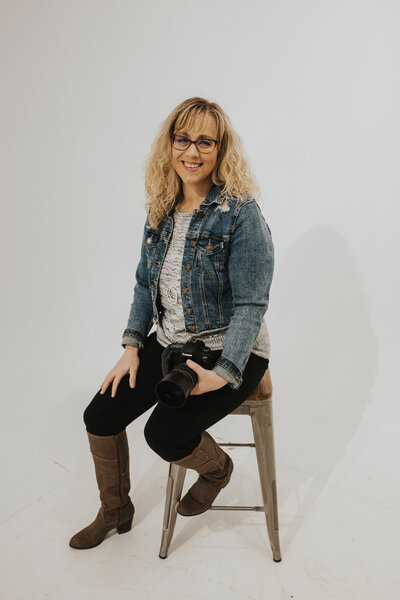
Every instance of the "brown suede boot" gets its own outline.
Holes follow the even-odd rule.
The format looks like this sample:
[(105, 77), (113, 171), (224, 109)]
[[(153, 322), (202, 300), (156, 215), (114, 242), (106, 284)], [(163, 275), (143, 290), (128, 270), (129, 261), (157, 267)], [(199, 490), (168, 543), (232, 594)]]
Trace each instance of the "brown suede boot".
[(94, 461), (96, 477), (100, 494), (101, 505), (95, 520), (89, 525), (74, 535), (68, 544), (73, 548), (84, 549), (95, 547), (102, 542), (107, 532), (115, 528), (119, 534), (130, 531), (134, 512), (134, 507), (128, 494), (130, 489), (129, 464), (129, 450), (126, 429), (116, 435), (104, 436), (98, 436), (87, 432), (90, 448)]
[(198, 479), (181, 500), (177, 507), (177, 512), (184, 516), (192, 516), (200, 514), (209, 509), (221, 489), (226, 486), (230, 479), (233, 469), (233, 463), (229, 455), (225, 453), (208, 432), (204, 431), (199, 444), (191, 454), (177, 461), (173, 461), (173, 464), (196, 470), (200, 475)]

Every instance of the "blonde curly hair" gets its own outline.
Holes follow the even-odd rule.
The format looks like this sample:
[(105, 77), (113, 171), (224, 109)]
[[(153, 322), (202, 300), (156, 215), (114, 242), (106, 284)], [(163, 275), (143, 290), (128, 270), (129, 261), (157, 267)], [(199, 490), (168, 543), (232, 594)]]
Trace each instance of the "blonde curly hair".
[(143, 164), (145, 179), (145, 188), (147, 201), (145, 205), (151, 227), (157, 228), (161, 221), (182, 196), (182, 181), (173, 167), (171, 156), (171, 135), (184, 127), (189, 128), (202, 117), (202, 125), (210, 115), (215, 119), (217, 130), (217, 137), (220, 142), (216, 165), (212, 173), (212, 182), (222, 188), (221, 196), (225, 198), (235, 196), (241, 200), (250, 196), (256, 200), (260, 199), (260, 188), (244, 154), (242, 141), (238, 134), (233, 130), (229, 117), (218, 104), (199, 97), (192, 97), (181, 102), (168, 116), (162, 123), (158, 133), (152, 144), (150, 152)]

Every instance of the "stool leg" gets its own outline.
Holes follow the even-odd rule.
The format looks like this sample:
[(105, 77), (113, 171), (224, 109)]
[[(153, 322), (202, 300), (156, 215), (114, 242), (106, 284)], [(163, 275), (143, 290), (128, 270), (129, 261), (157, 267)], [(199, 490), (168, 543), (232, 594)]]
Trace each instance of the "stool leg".
[(276, 478), (274, 442), (272, 416), (272, 402), (269, 398), (267, 404), (251, 411), (251, 416), (255, 445), (259, 473), (265, 512), (268, 534), (274, 561), (277, 562), (281, 561), (281, 557), (279, 535)]
[(186, 468), (172, 463), (170, 463), (167, 486), (166, 493), (164, 516), (162, 539), (159, 554), (160, 558), (166, 558), (168, 554), (168, 550), (173, 536), (177, 515), (177, 504), (179, 503), (183, 487), (186, 472)]

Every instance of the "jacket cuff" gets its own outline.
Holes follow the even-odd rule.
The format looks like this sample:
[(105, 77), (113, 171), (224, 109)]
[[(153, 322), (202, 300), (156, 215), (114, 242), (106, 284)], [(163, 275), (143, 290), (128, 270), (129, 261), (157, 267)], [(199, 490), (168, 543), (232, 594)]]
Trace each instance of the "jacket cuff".
[(132, 329), (124, 329), (121, 345), (125, 348), (126, 345), (134, 346), (139, 348), (139, 349), (144, 347), (145, 336), (140, 332), (136, 330)]
[(234, 389), (237, 389), (241, 384), (243, 380), (242, 377), (242, 373), (235, 363), (234, 363), (224, 356), (221, 355), (214, 366), (213, 370), (219, 375), (224, 378), (228, 381), (228, 385)]

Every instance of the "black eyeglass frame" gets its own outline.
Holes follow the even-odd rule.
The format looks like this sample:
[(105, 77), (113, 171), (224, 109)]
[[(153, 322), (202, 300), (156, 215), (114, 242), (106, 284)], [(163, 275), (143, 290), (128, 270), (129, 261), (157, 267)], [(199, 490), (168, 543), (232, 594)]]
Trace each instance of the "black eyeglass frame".
[[(190, 148), (191, 144), (195, 144), (197, 149), (200, 153), (211, 153), (219, 142), (219, 140), (215, 140), (210, 138), (201, 138), (195, 141), (191, 140), (186, 136), (182, 134), (181, 135), (181, 137), (185, 137), (190, 143), (189, 144), (186, 148), (180, 150), (185, 151), (189, 148)], [(201, 141), (210, 141), (215, 142), (215, 146), (210, 150), (204, 151), (204, 149), (200, 149), (197, 144)], [(181, 149), (174, 147), (174, 140), (176, 136), (177, 138), (180, 134), (171, 134), (170, 136), (172, 145), (175, 149), (179, 150)]]

